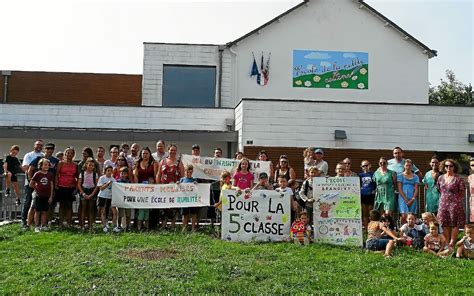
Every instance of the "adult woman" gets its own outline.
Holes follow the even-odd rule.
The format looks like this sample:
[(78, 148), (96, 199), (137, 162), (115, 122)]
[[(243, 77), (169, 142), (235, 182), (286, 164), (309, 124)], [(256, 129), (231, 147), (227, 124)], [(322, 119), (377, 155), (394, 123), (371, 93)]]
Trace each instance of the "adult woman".
[(402, 226), (407, 222), (408, 213), (416, 213), (417, 209), (417, 200), (419, 188), (419, 177), (412, 172), (413, 164), (410, 159), (406, 159), (404, 165), (404, 171), (400, 174), (397, 175), (397, 179), (399, 195), (398, 200), (400, 215), (400, 220)]
[(441, 194), (440, 197), (440, 202), (437, 217), (438, 221), (442, 224), (443, 232), (447, 240), (449, 240), (449, 248), (453, 248), (457, 240), (459, 228), (464, 226), (465, 222), (465, 215), (463, 205), (463, 201), (465, 194), (465, 187), (463, 179), (457, 174), (462, 171), (458, 163), (452, 159), (445, 159), (440, 166), (440, 171), (445, 173), (438, 178), (438, 187)]
[(379, 168), (374, 174), (373, 178), (376, 184), (376, 193), (375, 197), (374, 210), (378, 210), (387, 216), (391, 216), (394, 210), (395, 206), (395, 196), (394, 189), (397, 183), (396, 178), (396, 174), (392, 171), (387, 168), (387, 160), (384, 156), (379, 159)]
[(269, 161), (270, 163), (270, 170), (269, 175), (270, 173), (269, 179), (272, 180), (274, 179), (274, 168), (273, 164), (269, 158), (268, 155), (265, 150), (261, 150), (258, 155), (257, 161)]
[(361, 196), (362, 214), (363, 226), (367, 227), (369, 220), (369, 214), (373, 207), (375, 199), (375, 194), (376, 184), (373, 178), (374, 173), (371, 170), (371, 163), (367, 160), (363, 160), (361, 163), (361, 167), (362, 171), (359, 175), (361, 182)]
[[(90, 148), (92, 147), (84, 147), (82, 151), (82, 159), (78, 164), (79, 174), (85, 167), (86, 161), (90, 158), (94, 159), (93, 152), (94, 151)], [(94, 160), (94, 164), (95, 166), (96, 172), (99, 172), (100, 170), (100, 166), (98, 162)]]
[(432, 169), (426, 173), (422, 181), (425, 185), (425, 211), (433, 213), (436, 215), (438, 211), (439, 203), (439, 199), (440, 193), (436, 185), (438, 179), (440, 175), (439, 168), (439, 159), (435, 156), (433, 156), (430, 161), (430, 165)]
[(77, 166), (74, 162), (75, 152), (74, 148), (68, 147), (65, 151), (65, 160), (58, 163), (57, 172), (55, 177), (56, 201), (58, 201), (60, 206), (60, 222), (62, 222), (62, 225), (71, 226), (72, 224), (72, 215), (73, 211), (72, 204), (75, 199), (74, 192), (76, 188), (77, 184), (78, 172)]
[[(157, 171), (157, 164), (151, 156), (151, 150), (147, 147), (145, 147), (141, 150), (139, 158), (135, 166), (134, 173), (134, 179), (139, 183), (154, 183), (155, 176)], [(139, 209), (138, 213), (137, 222), (137, 226), (138, 230), (142, 230), (142, 224), (146, 230), (150, 226), (148, 225), (149, 217), (150, 210), (146, 209)]]
[[(184, 167), (181, 161), (177, 157), (177, 146), (174, 144), (170, 144), (168, 147), (168, 157), (162, 160), (161, 161), (158, 167), (158, 173), (156, 177), (156, 182), (159, 184), (164, 184), (177, 183), (181, 178), (184, 174)], [(166, 209), (163, 217), (162, 226), (164, 228), (167, 224), (167, 219), (171, 217), (171, 227), (174, 228), (176, 220), (177, 211), (173, 209)]]
[(117, 162), (116, 166), (113, 170), (113, 176), (115, 180), (118, 180), (120, 177), (120, 172), (121, 168), (126, 167), (128, 168), (128, 177), (131, 183), (134, 183), (134, 176), (132, 170), (132, 169), (129, 165), (127, 158), (126, 159), (126, 154), (122, 152), (120, 152), (120, 154), (117, 160)]
[(342, 162), (345, 166), (345, 170), (344, 175), (346, 177), (356, 177), (359, 175), (351, 170), (351, 160), (349, 158), (345, 158)]
[(277, 169), (274, 174), (274, 183), (278, 185), (278, 181), (277, 178), (281, 175), (285, 176), (288, 182), (291, 179), (295, 180), (296, 178), (296, 174), (294, 170), (290, 166), (288, 161), (288, 157), (285, 155), (281, 155), (279, 159), (279, 164), (277, 167)]
[(471, 158), (470, 161), (470, 173), (471, 173), (468, 178), (469, 183), (470, 187), (470, 219), (469, 219), (472, 223), (474, 220), (474, 158)]

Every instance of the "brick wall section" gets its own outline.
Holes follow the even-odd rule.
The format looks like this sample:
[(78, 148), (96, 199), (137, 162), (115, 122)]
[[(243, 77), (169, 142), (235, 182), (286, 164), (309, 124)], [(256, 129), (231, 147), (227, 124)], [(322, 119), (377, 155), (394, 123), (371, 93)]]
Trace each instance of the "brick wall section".
[[(108, 105), (141, 106), (141, 91), (142, 75), (110, 74), (71, 73), (53, 72), (35, 72), (13, 71), (10, 77), (9, 76), (7, 101), (10, 103), (37, 103), (97, 105)], [(3, 85), (4, 81), (2, 76), (1, 98), (3, 103)]]

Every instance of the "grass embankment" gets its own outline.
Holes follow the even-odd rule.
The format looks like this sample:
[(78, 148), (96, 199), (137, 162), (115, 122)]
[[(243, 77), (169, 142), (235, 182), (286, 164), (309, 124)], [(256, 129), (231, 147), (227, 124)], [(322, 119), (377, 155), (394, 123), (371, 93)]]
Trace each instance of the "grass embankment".
[(436, 258), (406, 248), (396, 250), (393, 258), (386, 259), (380, 254), (368, 253), (358, 248), (347, 248), (313, 244), (302, 248), (289, 243), (240, 244), (222, 241), (202, 233), (185, 234), (168, 232), (152, 233), (91, 234), (74, 231), (53, 231), (45, 233), (22, 232), (18, 224), (0, 227), (0, 294), (36, 294), (117, 293), (124, 294), (155, 293), (231, 293), (235, 294), (306, 293), (341, 293), (345, 294), (364, 293), (380, 293), (473, 294), (474, 261)]
[[(353, 89), (368, 89), (368, 64), (364, 64), (359, 67), (352, 69), (343, 69), (336, 71), (327, 72), (323, 74), (307, 74), (296, 77), (293, 78), (293, 87), (320, 88)], [(337, 73), (335, 77), (335, 73)]]

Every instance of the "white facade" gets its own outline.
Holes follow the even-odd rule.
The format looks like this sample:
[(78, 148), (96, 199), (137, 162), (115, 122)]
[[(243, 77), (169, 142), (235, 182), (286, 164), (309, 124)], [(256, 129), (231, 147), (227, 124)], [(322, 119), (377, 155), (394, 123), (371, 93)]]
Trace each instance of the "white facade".
[[(391, 149), (396, 146), (400, 146), (407, 150), (423, 150), (445, 152), (474, 152), (474, 143), (468, 143), (468, 135), (474, 133), (474, 108), (416, 105), (371, 104), (365, 103), (333, 103), (304, 101), (248, 100), (244, 99), (236, 109), (236, 121), (245, 123), (237, 126), (239, 133), (239, 149), (249, 145), (249, 141), (255, 146), (278, 147), (301, 147), (318, 146), (328, 148), (385, 149)], [(335, 129), (345, 131), (348, 139), (340, 140), (335, 139)]]

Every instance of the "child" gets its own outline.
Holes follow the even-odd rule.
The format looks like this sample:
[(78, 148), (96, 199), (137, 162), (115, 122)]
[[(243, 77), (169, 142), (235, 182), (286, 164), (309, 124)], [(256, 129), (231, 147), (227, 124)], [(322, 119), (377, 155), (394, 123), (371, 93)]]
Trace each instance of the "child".
[(223, 198), (224, 190), (234, 189), (238, 189), (234, 187), (233, 188), (231, 181), (231, 176), (229, 172), (227, 171), (223, 171), (221, 174), (220, 178), (221, 190), (221, 194), (218, 202), (214, 205), (216, 209), (220, 212), (222, 211), (222, 202)]
[(253, 186), (254, 175), (250, 172), (250, 166), (249, 161), (246, 157), (242, 158), (238, 166), (233, 178), (233, 185), (241, 190), (251, 189)]
[(305, 177), (306, 179), (309, 175), (309, 171), (308, 173), (309, 168), (316, 165), (316, 161), (314, 158), (314, 154), (315, 148), (311, 147), (309, 147), (305, 149), (303, 153), (304, 161), (304, 167)]
[(269, 179), (267, 173), (263, 172), (259, 174), (259, 182), (251, 189), (254, 190), (273, 190), (273, 186), (269, 183)]
[(20, 199), (20, 195), (17, 177), (16, 173), (21, 172), (21, 165), (17, 157), (16, 157), (20, 149), (18, 145), (13, 145), (10, 149), (9, 154), (5, 156), (5, 161), (3, 165), (5, 178), (6, 182), (6, 188), (5, 195), (8, 196), (10, 195), (10, 186), (13, 185), (14, 193), (15, 191), (16, 205), (18, 206), (21, 204)]
[[(430, 223), (433, 222), (437, 222), (436, 216), (433, 213), (429, 212), (424, 212), (426, 213), (422, 213), (421, 218), (422, 216), (421, 232), (423, 233), (423, 237), (424, 236), (430, 233), (429, 226)], [(441, 225), (438, 230), (438, 231), (441, 235), (443, 233)]]
[(310, 226), (311, 224), (312, 226), (313, 210), (313, 206), (314, 202), (313, 195), (313, 177), (317, 177), (321, 174), (320, 173), (317, 167), (313, 166), (308, 169), (308, 177), (303, 183), (299, 192), (299, 196), (301, 201), (302, 201), (302, 205), (306, 210), (307, 214), (308, 212)]
[(336, 175), (336, 177), (344, 177), (344, 174), (346, 169), (346, 165), (344, 163), (340, 162), (336, 165), (335, 171)]
[(402, 240), (406, 245), (419, 249), (423, 248), (424, 243), (421, 237), (422, 234), (418, 232), (421, 231), (421, 226), (415, 224), (416, 218), (414, 214), (413, 213), (409, 213), (407, 217), (407, 223), (404, 224), (400, 229), (400, 235), (402, 238)]
[(86, 161), (79, 176), (77, 183), (77, 188), (79, 192), (80, 196), (80, 200), (82, 212), (79, 223), (82, 230), (84, 230), (85, 217), (87, 217), (88, 221), (89, 230), (92, 232), (95, 221), (96, 213), (96, 197), (98, 189), (97, 186), (98, 173), (96, 171), (96, 167), (94, 159), (89, 157)]
[(461, 240), (457, 242), (456, 246), (457, 246), (456, 258), (463, 258), (474, 259), (474, 225), (472, 224), (467, 224), (469, 225), (465, 225), (464, 230), (465, 234)]
[[(99, 179), (97, 186), (100, 190), (98, 195), (99, 197), (98, 205), (100, 212), (103, 229), (104, 232), (107, 233), (109, 228), (107, 221), (106, 208), (111, 207), (112, 193), (112, 185), (115, 181), (112, 175), (113, 173), (113, 166), (106, 166), (104, 170), (104, 174)], [(117, 223), (117, 211), (116, 207), (112, 207), (112, 219), (113, 223)], [(113, 230), (115, 232), (121, 232), (117, 224), (115, 224)]]
[[(47, 222), (49, 206), (52, 202), (54, 185), (53, 182), (53, 177), (48, 171), (50, 164), (48, 159), (43, 158), (39, 162), (40, 171), (36, 172), (30, 182), (29, 186), (34, 189), (33, 196), (33, 200), (32, 207), (35, 211), (34, 216), (35, 228), (35, 232), (40, 232), (40, 225), (42, 230), (47, 230)], [(41, 219), (41, 226), (40, 223), (40, 217)]]
[(291, 188), (289, 187), (288, 186), (288, 182), (285, 176), (283, 175), (279, 175), (277, 181), (278, 179), (278, 183), (279, 187), (275, 189), (276, 191), (284, 193), (288, 192), (292, 198), (293, 195), (293, 192)]
[(299, 214), (299, 219), (297, 219), (292, 223), (291, 228), (291, 239), (295, 244), (300, 245), (308, 245), (311, 241), (312, 240), (311, 229), (309, 225), (308, 224), (308, 218), (307, 213), (302, 212), (304, 213)]
[(424, 244), (423, 251), (430, 254), (441, 257), (446, 257), (450, 251), (449, 249), (445, 249), (446, 241), (445, 237), (438, 232), (439, 226), (438, 222), (429, 222), (429, 231), (431, 232), (424, 237)]
[[(131, 230), (130, 229), (131, 213), (131, 208), (119, 208), (118, 211), (118, 219), (117, 224), (120, 229), (124, 229), (127, 231)], [(120, 169), (120, 175), (118, 179), (117, 178), (117, 183), (131, 183), (130, 176), (130, 171), (128, 167), (124, 166), (123, 165)], [(125, 221), (125, 225), (126, 226), (122, 227), (124, 219)]]
[[(189, 217), (191, 214), (191, 219), (192, 231), (196, 231), (197, 227), (197, 215), (199, 208), (197, 207), (190, 207), (186, 208), (181, 209), (183, 217), (182, 232), (186, 231), (189, 221)], [(193, 183), (197, 184), (197, 180), (196, 179), (192, 177), (193, 171), (193, 165), (189, 164), (185, 166), (185, 176), (180, 179), (179, 183)]]
[[(138, 231), (142, 231), (142, 226), (145, 231), (149, 229), (149, 223), (150, 209), (140, 209), (138, 210), (137, 223), (137, 227)], [(154, 184), (155, 182), (155, 178), (151, 177), (147, 179), (149, 180), (145, 180), (141, 183), (144, 184)], [(164, 211), (160, 211), (161, 214), (164, 215)]]
[[(396, 234), (389, 229), (380, 221), (381, 215), (379, 211), (373, 210), (368, 214), (370, 221), (367, 228), (368, 234), (366, 244), (366, 248), (369, 250), (376, 251), (385, 250), (384, 258), (385, 257), (387, 258), (392, 256), (392, 251), (395, 246), (396, 241), (400, 240), (396, 235)], [(382, 239), (382, 233), (384, 232), (393, 239)]]

